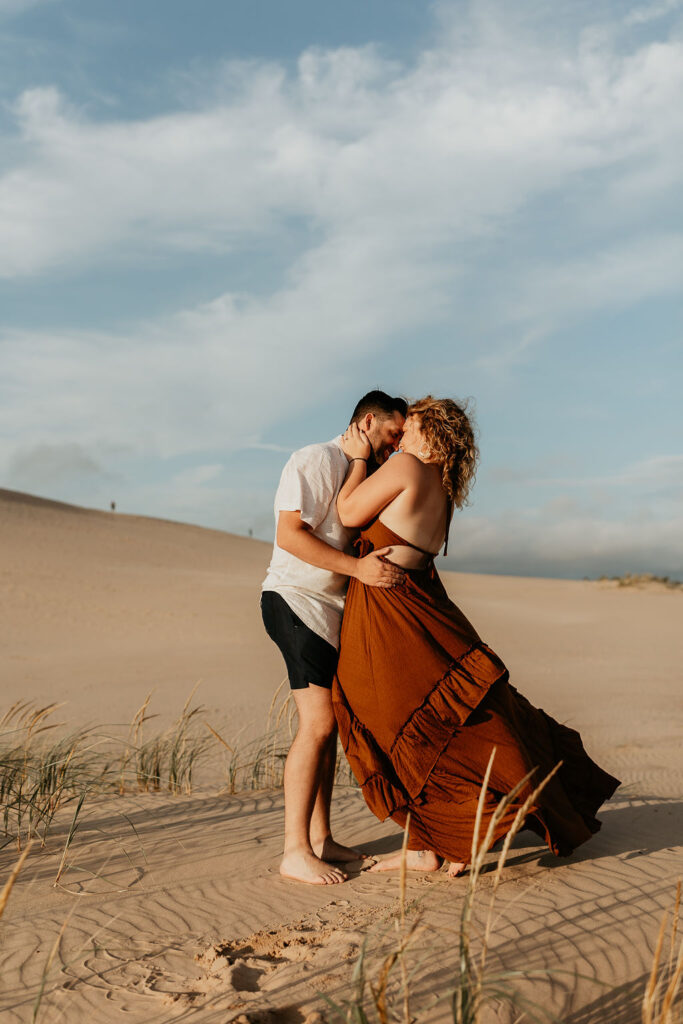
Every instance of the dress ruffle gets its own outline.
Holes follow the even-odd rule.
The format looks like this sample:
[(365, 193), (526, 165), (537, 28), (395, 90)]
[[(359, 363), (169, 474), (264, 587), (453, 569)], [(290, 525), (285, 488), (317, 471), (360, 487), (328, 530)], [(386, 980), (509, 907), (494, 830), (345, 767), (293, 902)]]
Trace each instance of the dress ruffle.
[(362, 791), (368, 807), (382, 821), (391, 816), (398, 810), (407, 808), (411, 800), (395, 774), (391, 762), (374, 741), (372, 735), (353, 715), (345, 701), (339, 700), (337, 693), (334, 703), (342, 745), (352, 771)]
[(453, 663), (443, 678), (439, 680), (422, 704), (410, 716), (398, 734), (390, 752), (391, 760), (397, 775), (412, 798), (417, 796), (456, 729), (465, 724), (469, 716), (484, 698), (493, 684), (509, 676), (506, 667), (494, 652), (483, 643), (478, 643)]
[(468, 650), (434, 686), (420, 706), (414, 710), (397, 735), (388, 753), (383, 752), (373, 739), (372, 732), (357, 719), (346, 700), (338, 681), (333, 694), (342, 745), (353, 772), (371, 809), (382, 820), (417, 799), (435, 765), (457, 728), (464, 724), (495, 682), (509, 676), (505, 665), (486, 644), (479, 643)]

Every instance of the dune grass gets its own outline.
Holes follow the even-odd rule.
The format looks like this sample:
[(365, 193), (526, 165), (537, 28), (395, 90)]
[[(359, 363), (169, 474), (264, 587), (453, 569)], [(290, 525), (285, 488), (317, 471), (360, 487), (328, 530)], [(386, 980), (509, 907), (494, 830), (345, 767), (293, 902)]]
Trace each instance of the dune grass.
[(642, 1024), (680, 1024), (683, 1020), (683, 1007), (677, 999), (683, 976), (683, 937), (679, 933), (681, 894), (681, 880), (677, 885), (669, 937), (669, 956), (664, 962), (663, 951), (668, 922), (668, 913), (663, 916), (653, 958), (650, 975), (643, 998), (642, 1011)]
[(13, 887), (31, 849), (31, 843), (29, 842), (19, 856), (11, 870), (9, 875), (0, 893), (0, 919), (6, 908)]
[(84, 802), (97, 793), (113, 790), (122, 794), (131, 789), (140, 792), (165, 789), (175, 794), (191, 792), (194, 770), (208, 752), (213, 741), (201, 724), (205, 709), (200, 705), (192, 706), (193, 690), (175, 723), (166, 730), (147, 738), (142, 734), (148, 719), (149, 696), (134, 716), (125, 743), (98, 728), (85, 728), (64, 732), (54, 717), (60, 706), (56, 704), (39, 707), (29, 702), (15, 702), (0, 719), (0, 802), (5, 843), (15, 841), (19, 850), (30, 839), (37, 839), (44, 847), (55, 816), (60, 809), (73, 802), (77, 804), (77, 815)]
[(132, 719), (125, 748), (116, 766), (119, 794), (125, 793), (128, 784), (133, 783), (138, 792), (159, 791), (163, 788), (175, 794), (190, 793), (192, 789), (193, 772), (208, 752), (212, 742), (201, 727), (201, 721), (206, 709), (201, 705), (192, 706), (192, 700), (199, 684), (190, 693), (177, 720), (168, 729), (145, 739), (145, 724), (156, 716), (148, 714), (152, 693), (148, 694), (145, 700)]
[(35, 837), (45, 845), (53, 819), (59, 808), (89, 789), (99, 786), (105, 774), (105, 767), (97, 751), (97, 742), (89, 729), (81, 729), (61, 735), (54, 732), (57, 727), (51, 717), (59, 706), (55, 704), (39, 707), (27, 702), (15, 702), (0, 720), (0, 799), (5, 836), (16, 841), (18, 848)]
[(602, 575), (598, 577), (598, 582), (607, 582), (615, 584), (618, 587), (627, 587), (638, 588), (654, 584), (673, 590), (683, 590), (683, 581), (677, 580), (665, 575), (658, 575), (651, 573), (626, 573), (619, 576), (610, 576)]
[[(296, 708), (285, 677), (276, 689), (268, 711), (264, 733), (253, 741), (243, 742), (239, 734), (230, 744), (209, 723), (205, 723), (207, 729), (222, 746), (224, 753), (224, 777), (226, 791), (231, 794), (252, 790), (281, 788), (284, 780), (284, 764), (295, 733)], [(356, 786), (356, 781), (340, 747), (338, 747), (335, 774), (335, 784)]]
[[(15, 842), (18, 849), (33, 838), (45, 846), (56, 812), (70, 804), (76, 804), (76, 817), (96, 794), (113, 791), (119, 794), (167, 791), (175, 795), (191, 793), (197, 769), (211, 758), (214, 783), (230, 794), (246, 791), (280, 788), (283, 784), (284, 764), (295, 730), (296, 709), (284, 679), (272, 699), (263, 735), (246, 742), (241, 734), (225, 739), (222, 731), (209, 721), (205, 707), (193, 702), (197, 687), (192, 690), (177, 719), (166, 730), (150, 731), (152, 694), (148, 695), (134, 714), (124, 738), (100, 727), (67, 731), (54, 719), (61, 705), (55, 704), (39, 707), (29, 702), (15, 702), (0, 719), (0, 804), (5, 843)], [(341, 784), (356, 784), (342, 753), (338, 751), (336, 781)]]

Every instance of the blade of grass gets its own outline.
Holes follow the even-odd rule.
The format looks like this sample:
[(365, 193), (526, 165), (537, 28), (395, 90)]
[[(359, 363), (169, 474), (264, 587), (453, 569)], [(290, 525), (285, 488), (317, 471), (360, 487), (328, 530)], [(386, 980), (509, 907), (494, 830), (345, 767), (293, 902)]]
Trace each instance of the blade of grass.
[(53, 887), (57, 886), (60, 880), (62, 874), (65, 867), (67, 854), (72, 842), (78, 827), (78, 818), (86, 796), (88, 791), (84, 791), (81, 795), (76, 808), (67, 837), (62, 854), (56, 877), (53, 883)]
[(15, 864), (0, 894), (0, 918), (3, 915), (11, 892), (15, 882), (30, 852), (32, 846), (32, 842), (29, 842)]
[(63, 922), (59, 932), (51, 949), (42, 972), (37, 994), (34, 1002), (32, 1014), (32, 1024), (36, 1022), (44, 994), (47, 978), (64, 933), (71, 916), (72, 911)]

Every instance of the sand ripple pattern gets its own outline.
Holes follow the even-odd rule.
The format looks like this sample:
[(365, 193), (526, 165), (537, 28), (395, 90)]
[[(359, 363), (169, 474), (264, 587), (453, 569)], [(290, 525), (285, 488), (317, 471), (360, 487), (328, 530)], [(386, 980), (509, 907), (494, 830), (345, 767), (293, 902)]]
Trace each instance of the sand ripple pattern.
[[(367, 933), (373, 958), (390, 942), (391, 917), (397, 906), (397, 879), (357, 872), (343, 888), (304, 887), (282, 881), (277, 873), (282, 821), (282, 794), (241, 797), (218, 796), (110, 798), (90, 808), (70, 853), (60, 889), (52, 887), (68, 820), (53, 834), (47, 850), (31, 854), (2, 924), (3, 1023), (22, 1024), (31, 1020), (33, 1002), (50, 951), (66, 920), (46, 982), (41, 1012), (45, 1020), (158, 1022), (182, 1020), (201, 1009), (201, 1022), (313, 1022), (324, 1008), (322, 993), (339, 1000), (348, 993), (351, 966)], [(524, 982), (521, 989), (568, 1024), (637, 1023), (642, 990), (663, 911), (671, 907), (677, 873), (681, 870), (683, 803), (675, 798), (631, 793), (604, 808), (602, 831), (569, 860), (554, 860), (528, 832), (518, 836), (499, 896), (489, 967), (548, 971), (547, 977)], [(420, 940), (424, 963), (415, 986), (414, 1006), (420, 1020), (447, 1020), (447, 1006), (437, 1000), (454, 978), (462, 882), (439, 874), (410, 877), (408, 891), (428, 926)], [(341, 837), (379, 855), (396, 848), (399, 838), (392, 823), (380, 824), (370, 817), (357, 791), (341, 789), (335, 797), (335, 825)], [(14, 855), (4, 850), (2, 868), (5, 875)], [(507, 1020), (503, 1009), (496, 1008), (491, 1020)]]

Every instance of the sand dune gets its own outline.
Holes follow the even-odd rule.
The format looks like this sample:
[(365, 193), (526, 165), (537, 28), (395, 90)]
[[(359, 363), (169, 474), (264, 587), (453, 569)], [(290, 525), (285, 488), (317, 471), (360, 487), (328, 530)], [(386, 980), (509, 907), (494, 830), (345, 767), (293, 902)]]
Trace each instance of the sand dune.
[[(86, 806), (58, 888), (53, 886), (72, 812), (66, 807), (43, 850), (32, 849), (0, 924), (2, 976), (1, 1008), (7, 1022), (28, 1022), (51, 949), (62, 928), (38, 1020), (71, 1022), (254, 1021), (313, 1022), (326, 1012), (322, 994), (338, 1000), (349, 993), (350, 968), (366, 933), (377, 950), (387, 941), (398, 896), (396, 878), (361, 873), (334, 890), (284, 883), (276, 874), (282, 829), (282, 792), (224, 795), (206, 787), (190, 796), (150, 795), (99, 798)], [(662, 912), (672, 905), (676, 879), (683, 870), (683, 746), (681, 670), (683, 594), (675, 591), (618, 589), (580, 582), (447, 574), (449, 592), (509, 665), (513, 681), (532, 701), (581, 730), (591, 754), (625, 783), (602, 813), (603, 830), (568, 860), (554, 860), (528, 832), (517, 838), (500, 892), (489, 967), (554, 971), (549, 980), (530, 978), (521, 987), (568, 1024), (635, 1024)], [(2, 605), (0, 659), (5, 705), (18, 698), (68, 702), (59, 714), (68, 724), (126, 722), (153, 686), (162, 713), (174, 714), (198, 678), (208, 719), (259, 728), (282, 673), (278, 655), (262, 632), (258, 610), (259, 585), (269, 557), (269, 545), (187, 525), (76, 508), (0, 491)], [(440, 874), (409, 879), (408, 897), (419, 902), (426, 928), (420, 939), (424, 960), (415, 982), (415, 1007), (420, 1019), (449, 1020), (447, 1004), (433, 1002), (453, 978), (463, 882)], [(374, 854), (396, 849), (400, 839), (394, 824), (375, 821), (355, 789), (338, 788), (334, 810), (339, 836)], [(0, 852), (0, 882), (8, 874), (17, 852), (7, 847)], [(489, 1020), (509, 1020), (502, 1008), (492, 1008)]]
[(128, 722), (148, 691), (155, 690), (154, 711), (172, 716), (194, 686), (201, 679), (200, 700), (214, 712), (229, 714), (239, 726), (252, 721), (260, 728), (272, 695), (273, 681), (283, 677), (278, 656), (260, 627), (259, 586), (270, 557), (270, 545), (216, 531), (161, 520), (93, 511), (0, 490), (3, 556), (1, 567), (2, 596), (0, 632), (4, 697), (10, 701), (29, 692), (37, 702), (68, 701), (64, 713), (71, 722)]

